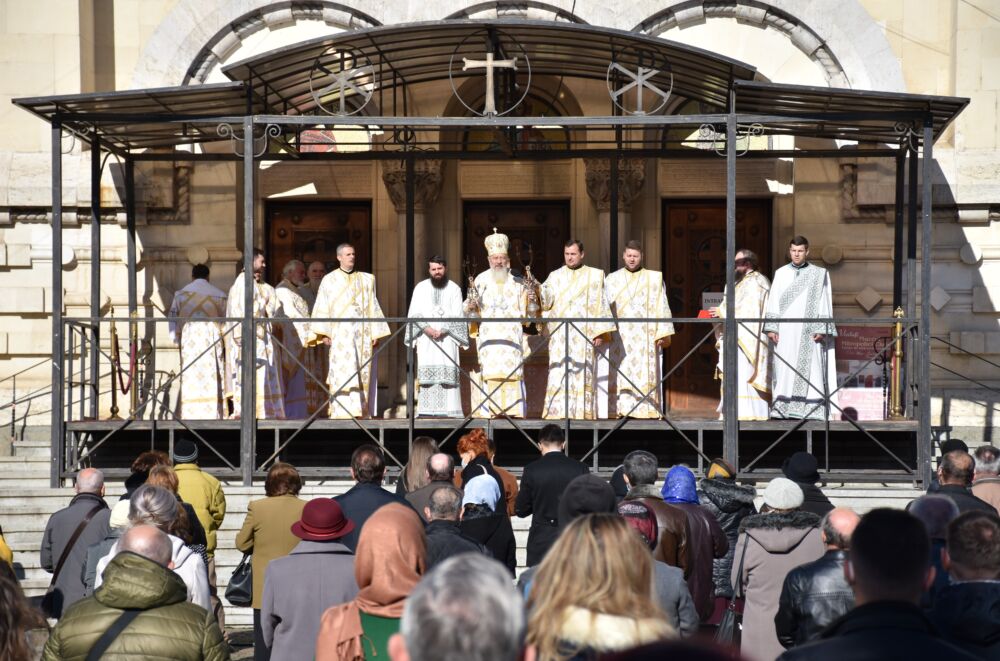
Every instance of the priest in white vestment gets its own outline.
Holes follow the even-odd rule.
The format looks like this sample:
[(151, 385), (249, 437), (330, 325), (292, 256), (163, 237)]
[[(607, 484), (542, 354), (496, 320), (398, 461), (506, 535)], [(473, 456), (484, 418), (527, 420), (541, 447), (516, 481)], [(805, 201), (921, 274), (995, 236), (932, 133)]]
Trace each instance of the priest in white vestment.
[(222, 337), (224, 324), (219, 319), (226, 316), (226, 293), (208, 282), (210, 271), (206, 265), (198, 264), (192, 268), (192, 282), (175, 293), (168, 316), (180, 320), (168, 322), (169, 331), (175, 344), (179, 344), (181, 369), (179, 378), (180, 388), (177, 413), (180, 418), (193, 420), (222, 419), (225, 412), (224, 387), (225, 361)]
[(488, 418), (505, 416), (524, 418), (526, 407), (523, 374), (523, 328), (520, 321), (500, 322), (489, 322), (490, 319), (521, 318), (525, 316), (527, 299), (525, 288), (521, 279), (510, 272), (508, 252), (509, 238), (494, 228), (494, 233), (485, 239), (490, 269), (476, 276), (464, 309), (469, 312), (475, 300), (482, 322), (472, 324), (472, 335), (476, 340), (479, 369), (473, 376), (471, 391), (472, 415), (477, 418)]
[[(740, 322), (737, 327), (738, 350), (737, 357), (737, 383), (736, 387), (738, 416), (740, 420), (768, 420), (771, 395), (770, 370), (770, 348), (763, 330), (763, 322)], [(759, 272), (756, 254), (747, 249), (742, 249), (735, 254), (736, 283), (735, 288), (735, 318), (761, 319), (765, 316), (771, 284), (765, 276)], [(719, 352), (717, 372), (722, 381), (720, 403), (717, 410), (723, 420), (723, 400), (725, 388), (724, 357), (724, 338), (720, 328), (716, 345)], [(725, 291), (722, 304), (711, 312), (713, 317), (724, 318), (726, 314)]]
[[(307, 412), (310, 417), (319, 409), (318, 418), (326, 417), (328, 406), (328, 394), (321, 384), (325, 384), (329, 361), (329, 349), (325, 343), (319, 343), (305, 349)], [(313, 261), (306, 267), (307, 282), (299, 287), (299, 293), (307, 303), (310, 315), (315, 305), (316, 297), (320, 285), (327, 271), (324, 261)]]
[[(277, 316), (278, 300), (274, 288), (262, 280), (265, 263), (263, 253), (255, 249), (253, 261), (253, 276), (250, 281), (254, 289), (252, 315), (256, 338), (255, 416), (259, 419), (284, 419), (283, 393), (281, 377), (281, 364), (277, 349), (273, 342), (273, 319)], [(231, 321), (232, 329), (228, 336), (229, 340), (227, 364), (229, 368), (231, 389), (229, 393), (233, 401), (233, 418), (239, 418), (241, 414), (242, 380), (249, 370), (241, 364), (242, 323)], [(243, 317), (246, 274), (240, 273), (228, 293), (226, 317)]]
[[(772, 342), (774, 379), (770, 418), (825, 419), (825, 396), (837, 387), (834, 342), (836, 328), (832, 322), (817, 320), (833, 316), (830, 276), (826, 270), (808, 262), (808, 242), (805, 237), (797, 236), (790, 242), (789, 253), (792, 262), (776, 270), (767, 303), (764, 330)], [(814, 319), (818, 321), (776, 323), (782, 319)], [(831, 418), (836, 414), (836, 396), (829, 401)]]
[[(339, 268), (324, 276), (313, 309), (309, 345), (321, 342), (329, 346), (329, 360), (326, 379), (329, 390), (329, 417), (334, 419), (369, 418), (376, 414), (376, 391), (377, 370), (374, 350), (379, 339), (390, 335), (389, 326), (383, 321), (384, 315), (377, 299), (374, 275), (354, 270), (356, 258), (355, 248), (349, 244), (342, 244), (336, 249)], [(339, 321), (317, 321), (326, 318), (333, 318)], [(359, 319), (374, 319), (377, 321), (355, 321)]]
[(285, 320), (277, 328), (277, 336), (283, 346), (280, 349), (283, 382), (285, 417), (289, 419), (302, 419), (308, 417), (307, 392), (310, 387), (315, 388), (318, 384), (306, 374), (306, 354), (308, 350), (304, 345), (307, 340), (310, 314), (308, 305), (305, 300), (298, 292), (299, 288), (306, 280), (306, 269), (301, 261), (293, 259), (286, 264), (282, 271), (282, 279), (275, 288), (279, 303), (278, 316)]
[(309, 307), (310, 313), (314, 306), (319, 288), (323, 278), (326, 274), (326, 269), (325, 264), (321, 261), (313, 261), (308, 266), (306, 270), (306, 281), (302, 283), (298, 286), (298, 292), (307, 303)]
[[(642, 268), (642, 247), (638, 241), (628, 241), (623, 254), (624, 267), (609, 275), (605, 281), (606, 298), (617, 321), (617, 329), (611, 344), (611, 365), (608, 390), (614, 399), (609, 402), (609, 415), (618, 417), (662, 418), (662, 352), (670, 343), (675, 330), (670, 320), (671, 313), (661, 272)], [(646, 322), (625, 322), (620, 320), (629, 319), (650, 319)]]
[(443, 257), (435, 256), (428, 261), (429, 278), (417, 284), (414, 289), (407, 316), (418, 321), (407, 326), (406, 343), (415, 347), (416, 355), (417, 415), (429, 417), (463, 417), (460, 383), (459, 349), (469, 347), (468, 326), (464, 321), (442, 321), (448, 318), (464, 317), (461, 287), (447, 278), (447, 266)]
[(564, 246), (564, 266), (550, 274), (541, 287), (541, 307), (546, 318), (578, 317), (586, 320), (570, 323), (547, 323), (549, 362), (548, 379), (542, 415), (547, 419), (595, 419), (607, 410), (606, 385), (601, 386), (598, 380), (606, 380), (608, 367), (607, 349), (615, 327), (605, 293), (603, 271), (583, 264), (585, 254), (582, 242), (573, 239)]

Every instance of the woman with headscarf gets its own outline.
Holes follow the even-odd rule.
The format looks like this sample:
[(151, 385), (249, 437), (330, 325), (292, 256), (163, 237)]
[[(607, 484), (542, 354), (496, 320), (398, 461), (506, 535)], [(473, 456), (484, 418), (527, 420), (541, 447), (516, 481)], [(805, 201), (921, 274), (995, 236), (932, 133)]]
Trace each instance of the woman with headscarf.
[(687, 578), (687, 583), (701, 621), (707, 621), (714, 611), (713, 559), (725, 557), (730, 543), (715, 517), (706, 509), (699, 504), (694, 474), (686, 467), (679, 465), (668, 470), (661, 492), (664, 501), (684, 511), (688, 518), (689, 527), (688, 550), (690, 572)]
[(458, 527), (462, 534), (484, 545), (498, 561), (506, 565), (513, 575), (516, 568), (516, 543), (510, 519), (502, 512), (495, 511), (501, 503), (501, 495), (494, 480), (489, 475), (481, 475), (472, 478), (465, 487), (462, 503), (463, 507), (463, 515)]
[(701, 505), (713, 514), (726, 535), (729, 545), (729, 549), (724, 557), (715, 559), (713, 563), (713, 575), (715, 602), (715, 611), (709, 620), (708, 624), (718, 624), (733, 593), (731, 582), (732, 563), (740, 524), (744, 518), (757, 513), (754, 501), (757, 492), (753, 486), (736, 484), (736, 470), (725, 460), (718, 458), (712, 461), (704, 479), (700, 480), (697, 494)]
[(388, 659), (388, 640), (398, 629), (406, 599), (425, 571), (426, 543), (423, 522), (413, 509), (404, 505), (390, 503), (378, 509), (362, 526), (355, 559), (355, 576), (359, 591), (355, 600), (328, 609), (323, 615), (316, 643), (316, 661), (359, 661), (363, 659)]

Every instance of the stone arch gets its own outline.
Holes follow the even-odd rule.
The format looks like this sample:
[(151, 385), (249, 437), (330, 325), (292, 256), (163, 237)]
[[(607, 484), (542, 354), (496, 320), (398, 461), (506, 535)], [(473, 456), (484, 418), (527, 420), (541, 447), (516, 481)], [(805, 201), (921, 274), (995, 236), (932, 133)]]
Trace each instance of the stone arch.
[(379, 26), (380, 22), (360, 9), (348, 4), (364, 4), (354, 0), (339, 2), (327, 0), (297, 0), (278, 2), (271, 0), (254, 0), (238, 4), (222, 0), (182, 0), (163, 20), (147, 44), (133, 74), (131, 87), (138, 88), (202, 83), (218, 63), (223, 62), (241, 47), (246, 39), (263, 29), (275, 30), (293, 26), (300, 20), (323, 21), (327, 26), (344, 30)]
[(445, 20), (468, 19), (490, 19), (517, 18), (533, 20), (544, 20), (559, 21), (586, 24), (584, 20), (574, 13), (544, 2), (533, 0), (494, 0), (468, 6), (445, 17)]
[(632, 27), (633, 31), (656, 35), (675, 28), (683, 29), (702, 24), (711, 19), (730, 18), (742, 24), (764, 29), (772, 29), (783, 35), (800, 51), (812, 60), (823, 73), (829, 86), (895, 91), (906, 91), (899, 62), (880, 27), (856, 0), (834, 3), (804, 3), (793, 0), (772, 0), (765, 2), (754, 0), (676, 0), (661, 10), (640, 20)]

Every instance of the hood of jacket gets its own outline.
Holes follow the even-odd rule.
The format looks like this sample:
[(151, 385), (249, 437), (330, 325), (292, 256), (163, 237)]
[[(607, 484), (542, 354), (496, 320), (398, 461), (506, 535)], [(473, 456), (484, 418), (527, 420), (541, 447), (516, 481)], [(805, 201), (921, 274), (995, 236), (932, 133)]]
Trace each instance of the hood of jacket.
[(661, 492), (664, 501), (671, 504), (682, 503), (699, 504), (698, 500), (695, 477), (689, 469), (683, 466), (675, 466), (668, 471)]
[(187, 601), (187, 587), (178, 575), (148, 559), (131, 552), (121, 552), (110, 561), (104, 572), (104, 581), (94, 594), (95, 599), (104, 606), (117, 609), (136, 609), (147, 610), (151, 608)]
[(670, 628), (664, 621), (657, 619), (605, 614), (577, 607), (571, 607), (566, 610), (566, 615), (561, 628), (559, 639), (565, 644), (574, 648), (587, 648), (597, 651), (610, 651), (630, 649), (643, 644), (660, 640), (669, 635)]
[(819, 527), (821, 519), (816, 514), (802, 511), (773, 512), (748, 516), (740, 523), (740, 532), (745, 532), (759, 544), (769, 553), (786, 553), (798, 546), (812, 530)]
[(699, 497), (704, 496), (704, 499), (710, 500), (720, 511), (729, 513), (738, 511), (748, 506), (753, 506), (756, 494), (756, 490), (751, 486), (738, 484), (733, 481), (714, 478), (703, 478), (699, 484)]
[(973, 581), (953, 583), (941, 590), (935, 598), (931, 617), (938, 629), (946, 633), (950, 639), (980, 646), (991, 646), (1000, 644), (1000, 581)]

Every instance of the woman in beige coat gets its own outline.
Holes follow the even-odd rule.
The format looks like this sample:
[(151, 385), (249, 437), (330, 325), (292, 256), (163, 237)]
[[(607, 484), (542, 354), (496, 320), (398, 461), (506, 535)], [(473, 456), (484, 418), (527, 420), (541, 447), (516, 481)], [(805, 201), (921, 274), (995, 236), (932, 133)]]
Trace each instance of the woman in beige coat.
[(732, 580), (735, 587), (739, 582), (745, 601), (741, 649), (742, 656), (750, 661), (771, 661), (786, 651), (777, 638), (774, 621), (784, 580), (789, 571), (800, 565), (820, 558), (825, 553), (820, 531), (820, 518), (816, 514), (797, 510), (803, 504), (803, 493), (800, 487), (786, 478), (776, 478), (770, 482), (764, 493), (764, 504), (759, 514), (746, 517), (741, 523), (732, 566)]
[(280, 462), (273, 465), (269, 471), (265, 483), (266, 498), (249, 503), (246, 519), (235, 540), (237, 549), (245, 553), (252, 553), (253, 590), (252, 599), (254, 634), (254, 661), (267, 661), (271, 655), (263, 640), (260, 617), (266, 569), (271, 560), (288, 555), (300, 540), (291, 531), (291, 526), (300, 520), (306, 502), (298, 497), (302, 484), (299, 474), (292, 465)]

